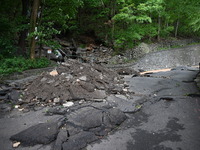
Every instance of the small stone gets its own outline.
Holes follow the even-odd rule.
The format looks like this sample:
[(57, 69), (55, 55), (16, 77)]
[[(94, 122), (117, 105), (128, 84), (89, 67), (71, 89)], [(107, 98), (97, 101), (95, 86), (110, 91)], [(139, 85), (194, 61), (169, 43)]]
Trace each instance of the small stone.
[(58, 74), (57, 70), (54, 70), (50, 72), (50, 75), (53, 76), (57, 76)]
[(25, 109), (23, 108), (17, 110), (22, 111)]
[(103, 79), (103, 75), (101, 73), (99, 76), (102, 81)]
[(48, 79), (44, 77), (43, 77), (41, 80), (41, 82), (44, 82)]
[(123, 89), (124, 92), (128, 92), (128, 89)]
[(13, 143), (13, 148), (17, 148), (21, 143), (19, 142), (15, 142), (17, 143)]
[(115, 95), (117, 98), (124, 99), (125, 99), (126, 101), (127, 97), (123, 95), (117, 95), (119, 94)]
[(85, 101), (86, 100), (81, 100), (80, 99), (79, 104), (83, 104)]
[(14, 108), (18, 109), (20, 106), (21, 105), (15, 105)]
[(87, 77), (85, 76), (83, 76), (79, 78), (79, 80), (84, 81), (88, 80), (87, 79)]
[(73, 78), (74, 77), (70, 74), (68, 75), (64, 78), (68, 79), (68, 80)]
[(67, 102), (62, 105), (65, 107), (70, 107), (74, 105), (74, 103), (72, 102)]
[(54, 103), (59, 103), (60, 102), (60, 98), (54, 98), (54, 102), (53, 100)]

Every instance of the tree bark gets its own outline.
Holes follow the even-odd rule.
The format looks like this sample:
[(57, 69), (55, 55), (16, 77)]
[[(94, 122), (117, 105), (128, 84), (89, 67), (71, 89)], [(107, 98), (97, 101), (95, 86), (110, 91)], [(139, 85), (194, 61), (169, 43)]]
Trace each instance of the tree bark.
[[(18, 49), (17, 54), (22, 55), (26, 55), (27, 53), (26, 45), (26, 41), (28, 30), (29, 29), (25, 29), (21, 31), (20, 34), (18, 42)], [(28, 17), (29, 1), (30, 0), (22, 0), (22, 17), (26, 19), (24, 20), (23, 24), (27, 24), (27, 20), (26, 20)]]
[(157, 40), (160, 41), (160, 37), (161, 25), (161, 17), (159, 13), (158, 20), (158, 31)]
[[(112, 21), (112, 25), (111, 34), (111, 41), (113, 47), (114, 45), (114, 39), (115, 27), (115, 23), (116, 22)], [(112, 4), (111, 14), (111, 18), (114, 17), (116, 12), (115, 13), (116, 9), (115, 11), (116, 7), (116, 1), (114, 0)]]
[(179, 22), (180, 24), (179, 20), (179, 18), (176, 23), (175, 33), (175, 37), (177, 37), (178, 34)]
[[(35, 31), (38, 15), (38, 11), (40, 4), (40, 0), (34, 0), (33, 3), (31, 16), (30, 27), (31, 25), (30, 29), (30, 33), (33, 33)], [(32, 38), (31, 36), (30, 47), (30, 57), (31, 59), (35, 59), (35, 53), (36, 39), (34, 38), (36, 38), (34, 35)]]

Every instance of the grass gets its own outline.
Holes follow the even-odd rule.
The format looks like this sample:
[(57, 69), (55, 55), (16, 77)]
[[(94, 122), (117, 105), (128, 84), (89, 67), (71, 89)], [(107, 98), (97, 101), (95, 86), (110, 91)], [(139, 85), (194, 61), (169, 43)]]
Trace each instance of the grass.
[(50, 65), (50, 61), (46, 58), (35, 59), (35, 60), (28, 59), (21, 57), (12, 57), (14, 58), (10, 58), (2, 59), (0, 61), (0, 76), (5, 76), (11, 74), (15, 72), (20, 72), (30, 69), (42, 68), (47, 67)]

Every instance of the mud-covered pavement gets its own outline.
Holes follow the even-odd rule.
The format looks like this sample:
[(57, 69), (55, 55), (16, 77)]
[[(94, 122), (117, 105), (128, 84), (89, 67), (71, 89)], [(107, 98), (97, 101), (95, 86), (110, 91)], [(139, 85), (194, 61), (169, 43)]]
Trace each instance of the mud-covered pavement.
[[(182, 67), (178, 67), (170, 71), (148, 74), (140, 76), (132, 72), (131, 75), (119, 76), (114, 72), (97, 66), (88, 66), (77, 64), (78, 68), (71, 69), (76, 71), (71, 72), (69, 64), (65, 64), (68, 69), (61, 68), (34, 78), (33, 82), (29, 82), (21, 89), (17, 86), (18, 82), (14, 82), (11, 92), (16, 91), (7, 97), (9, 103), (11, 99), (14, 105), (1, 102), (0, 135), (0, 141), (1, 149), (6, 150), (14, 149), (21, 150), (77, 150), (81, 149), (96, 150), (143, 150), (166, 149), (191, 150), (200, 148), (199, 140), (200, 136), (199, 130), (200, 128), (200, 104), (199, 91), (194, 80), (198, 72), (198, 68)], [(81, 67), (86, 67), (86, 71), (79, 71), (85, 69)], [(19, 88), (21, 93), (16, 94)], [(1, 90), (1, 94), (6, 91)], [(16, 100), (17, 96), (21, 97)], [(71, 90), (75, 87), (76, 90)], [(61, 97), (59, 93), (63, 94)]]

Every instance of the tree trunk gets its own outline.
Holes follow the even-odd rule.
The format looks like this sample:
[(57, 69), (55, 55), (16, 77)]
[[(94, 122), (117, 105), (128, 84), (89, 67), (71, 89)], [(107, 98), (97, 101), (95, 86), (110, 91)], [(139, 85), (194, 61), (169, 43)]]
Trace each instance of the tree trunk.
[[(19, 46), (17, 53), (17, 54), (21, 55), (25, 55), (27, 54), (26, 45), (26, 40), (28, 31), (29, 30), (25, 29), (21, 31), (20, 34), (18, 44), (18, 48)], [(27, 20), (26, 20), (28, 17), (29, 1), (30, 0), (22, 0), (22, 15), (25, 19), (23, 23), (23, 24), (27, 24)]]
[(179, 25), (180, 21), (179, 23), (179, 18), (176, 23), (175, 32), (175, 37), (177, 37)]
[(158, 31), (157, 40), (160, 41), (160, 37), (161, 25), (161, 17), (159, 13), (158, 20)]
[[(35, 31), (37, 20), (38, 11), (40, 3), (40, 0), (34, 0), (33, 3), (31, 16), (30, 27), (31, 25), (30, 29), (30, 33), (33, 33)], [(36, 39), (34, 38), (36, 38), (34, 35), (32, 38), (31, 36), (30, 47), (30, 57), (31, 59), (35, 59), (35, 53)]]
[[(114, 46), (114, 35), (115, 29), (115, 25), (114, 21), (112, 21), (112, 25), (111, 34), (111, 38), (112, 46)], [(115, 11), (116, 7), (116, 1), (114, 0), (112, 4), (111, 17), (111, 18), (115, 16), (115, 13), (116, 9)]]

